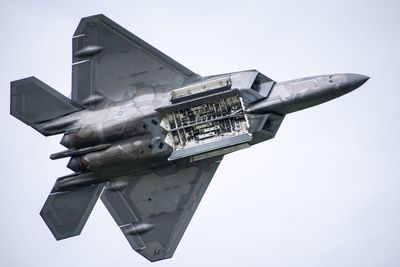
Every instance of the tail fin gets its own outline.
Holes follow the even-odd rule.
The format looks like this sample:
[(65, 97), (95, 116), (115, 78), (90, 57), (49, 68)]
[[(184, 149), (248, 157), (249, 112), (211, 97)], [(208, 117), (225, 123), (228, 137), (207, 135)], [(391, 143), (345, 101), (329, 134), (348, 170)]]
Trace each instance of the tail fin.
[(24, 79), (18, 80), (11, 82), (11, 97), (10, 114), (17, 118), (26, 124), (33, 127), (44, 135), (48, 135), (48, 133), (34, 126), (39, 123), (57, 118), (82, 109), (82, 107), (44, 83), (35, 77), (29, 77)]
[(51, 193), (45, 203), (40, 213), (41, 216), (57, 240), (59, 240), (79, 235), (80, 234), (102, 191), (105, 185), (103, 184), (99, 184), (91, 186), (64, 192)]

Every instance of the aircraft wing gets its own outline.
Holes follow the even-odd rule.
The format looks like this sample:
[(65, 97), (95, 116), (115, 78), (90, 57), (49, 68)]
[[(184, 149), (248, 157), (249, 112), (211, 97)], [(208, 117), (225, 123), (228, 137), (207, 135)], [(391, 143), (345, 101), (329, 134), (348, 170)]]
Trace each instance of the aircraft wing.
[(182, 86), (185, 81), (199, 76), (174, 60), (142, 40), (122, 27), (103, 15), (96, 15), (81, 19), (73, 37), (72, 91), (71, 96), (74, 101), (86, 106), (104, 101), (113, 102), (131, 99), (136, 96), (149, 92), (156, 93), (166, 92)]
[(101, 197), (103, 202), (126, 237), (132, 248), (150, 261), (154, 261), (171, 258), (185, 231), (223, 156), (221, 156), (210, 159), (195, 162), (184, 165), (176, 164), (162, 170), (158, 170), (142, 176), (134, 177), (125, 177), (126, 181), (120, 180), (109, 184)]

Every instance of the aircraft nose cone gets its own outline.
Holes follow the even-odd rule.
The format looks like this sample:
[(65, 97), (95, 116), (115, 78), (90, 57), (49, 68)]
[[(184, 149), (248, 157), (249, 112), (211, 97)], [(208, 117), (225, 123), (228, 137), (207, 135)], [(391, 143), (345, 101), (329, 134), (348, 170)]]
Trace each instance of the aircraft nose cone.
[(347, 74), (347, 82), (349, 86), (350, 91), (357, 89), (359, 87), (365, 83), (370, 77), (364, 75), (356, 74)]

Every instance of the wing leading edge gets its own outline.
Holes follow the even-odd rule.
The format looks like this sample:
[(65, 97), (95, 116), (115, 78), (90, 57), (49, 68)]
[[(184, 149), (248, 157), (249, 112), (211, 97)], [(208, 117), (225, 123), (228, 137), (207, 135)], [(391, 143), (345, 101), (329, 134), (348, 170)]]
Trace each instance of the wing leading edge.
[(72, 90), (71, 94), (74, 101), (86, 106), (104, 101), (113, 102), (131, 99), (144, 93), (156, 93), (169, 91), (181, 86), (187, 80), (199, 76), (174, 60), (131, 33), (104, 15), (96, 15), (82, 19), (75, 32), (73, 38)]
[(121, 187), (116, 183), (110, 183), (102, 195), (101, 199), (126, 237), (132, 248), (150, 261), (156, 261), (172, 257), (172, 256), (186, 229), (210, 182), (223, 156), (196, 162), (183, 166), (176, 164), (168, 168), (150, 173), (142, 176), (125, 178), (125, 182), (119, 180), (119, 184), (125, 184)]

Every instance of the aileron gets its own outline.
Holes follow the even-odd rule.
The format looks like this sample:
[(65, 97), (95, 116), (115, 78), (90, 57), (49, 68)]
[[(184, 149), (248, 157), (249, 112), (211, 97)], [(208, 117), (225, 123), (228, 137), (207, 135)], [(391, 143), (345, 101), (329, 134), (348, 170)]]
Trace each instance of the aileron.
[(103, 202), (131, 245), (133, 249), (151, 261), (154, 261), (172, 257), (175, 250), (214, 174), (222, 157), (217, 159), (200, 161), (189, 165), (177, 166), (177, 172), (163, 176), (162, 171), (158, 174), (153, 172), (142, 176), (130, 177), (126, 186), (120, 189), (115, 190), (112, 184), (109, 185), (111, 189), (106, 189), (101, 198)]
[(201, 77), (137, 37), (103, 15), (82, 18), (73, 37), (72, 99), (67, 98), (34, 77), (11, 82), (11, 114), (44, 135), (65, 134), (59, 143), (68, 149), (50, 155), (51, 160), (70, 157), (67, 167), (74, 173), (58, 178), (40, 213), (55, 238), (59, 240), (79, 235), (99, 196), (132, 248), (150, 261), (158, 261), (172, 257), (224, 155), (240, 150), (273, 138), (278, 131), (285, 116), (291, 113), (326, 102), (356, 89), (368, 80), (366, 76), (355, 74), (336, 74), (315, 76), (284, 82), (276, 82), (256, 70), (248, 70), (205, 77)]
[(166, 92), (179, 87), (187, 80), (199, 76), (128, 31), (103, 15), (97, 15), (82, 19), (76, 30), (73, 40), (73, 76), (72, 99), (84, 105), (91, 105), (86, 100), (93, 95), (99, 95), (104, 97), (105, 101), (113, 102), (132, 99), (142, 91), (150, 93), (156, 90)]

